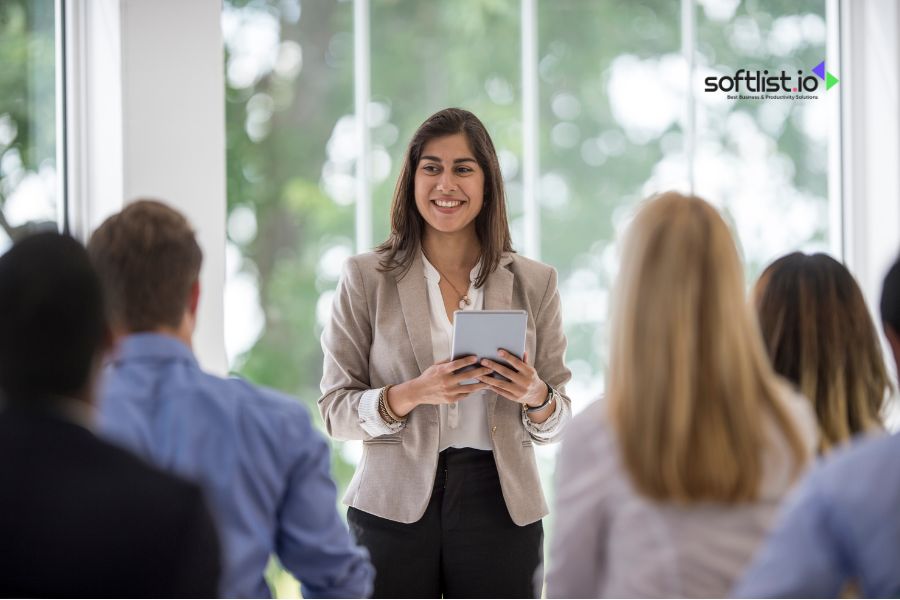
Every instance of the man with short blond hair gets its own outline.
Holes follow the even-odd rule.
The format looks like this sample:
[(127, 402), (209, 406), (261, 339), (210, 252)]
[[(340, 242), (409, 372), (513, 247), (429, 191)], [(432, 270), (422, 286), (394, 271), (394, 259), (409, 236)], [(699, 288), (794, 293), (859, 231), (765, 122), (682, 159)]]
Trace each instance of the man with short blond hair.
[(153, 463), (199, 483), (205, 491), (220, 532), (224, 554), (221, 590), (224, 597), (262, 597), (270, 595), (263, 576), (270, 556), (276, 554), (283, 566), (301, 581), (303, 597), (365, 597), (370, 593), (373, 573), (365, 552), (353, 542), (336, 509), (336, 488), (330, 477), (329, 445), (313, 427), (307, 412), (297, 401), (272, 390), (256, 387), (236, 378), (224, 379), (202, 372), (192, 352), (191, 341), (196, 322), (202, 254), (189, 223), (180, 213), (160, 202), (145, 199), (132, 204), (103, 223), (92, 236), (88, 249), (106, 290), (113, 329), (123, 336), (107, 371), (101, 406), (101, 424), (108, 437), (139, 453)]

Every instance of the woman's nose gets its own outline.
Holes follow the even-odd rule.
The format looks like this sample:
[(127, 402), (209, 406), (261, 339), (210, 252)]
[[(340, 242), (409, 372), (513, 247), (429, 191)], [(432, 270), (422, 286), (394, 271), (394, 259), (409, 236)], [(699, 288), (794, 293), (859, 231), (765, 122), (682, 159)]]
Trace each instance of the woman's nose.
[(457, 188), (455, 180), (455, 176), (451, 173), (446, 171), (441, 174), (437, 186), (439, 190), (445, 192), (449, 192), (456, 191)]

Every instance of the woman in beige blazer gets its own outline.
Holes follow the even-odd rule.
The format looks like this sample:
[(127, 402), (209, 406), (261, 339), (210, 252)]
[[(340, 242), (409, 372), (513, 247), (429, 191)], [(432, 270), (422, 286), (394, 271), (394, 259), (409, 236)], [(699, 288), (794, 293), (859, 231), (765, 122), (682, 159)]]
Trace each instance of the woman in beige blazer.
[[(550, 267), (521, 257), (512, 251), (505, 207), (505, 194), (495, 148), (484, 126), (471, 112), (446, 108), (427, 119), (412, 137), (393, 198), (390, 236), (377, 250), (348, 259), (334, 302), (332, 317), (323, 334), (324, 368), (319, 405), (328, 432), (338, 440), (363, 440), (363, 455), (345, 497), (349, 524), (360, 542), (368, 548), (376, 568), (375, 597), (539, 597), (542, 583), (542, 517), (547, 514), (532, 445), (555, 442), (570, 415), (570, 402), (563, 389), (571, 374), (564, 364), (566, 343), (562, 328), (556, 272)], [(453, 312), (457, 310), (524, 309), (528, 314), (525, 357), (505, 356), (513, 369), (482, 359), (474, 371), (458, 374), (459, 369), (479, 362), (477, 356), (449, 362)], [(508, 382), (489, 377), (492, 371), (506, 376)], [(474, 376), (477, 384), (460, 385)]]

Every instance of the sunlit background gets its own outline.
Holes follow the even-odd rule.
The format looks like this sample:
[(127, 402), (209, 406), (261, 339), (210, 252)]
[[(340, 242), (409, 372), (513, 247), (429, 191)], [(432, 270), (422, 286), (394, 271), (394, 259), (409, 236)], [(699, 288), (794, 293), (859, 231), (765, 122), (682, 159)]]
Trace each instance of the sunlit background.
[(0, 253), (4, 252), (18, 234), (42, 228), (56, 229), (58, 220), (56, 158), (56, 61), (54, 0), (8, 1), (3, 0), (0, 4)]
[[(513, 242), (520, 252), (526, 247), (523, 196), (524, 145), (521, 5), (518, 0), (456, 0), (452, 2), (373, 0), (369, 3), (370, 148), (362, 154), (355, 123), (354, 6), (350, 1), (227, 1), (222, 22), (226, 48), (228, 171), (228, 277), (226, 285), (226, 345), (231, 368), (250, 379), (298, 394), (314, 412), (322, 363), (319, 339), (345, 257), (369, 248), (355, 248), (356, 161), (367, 161), (371, 176), (372, 240), (378, 244), (388, 233), (391, 194), (409, 138), (426, 116), (448, 105), (470, 109), (484, 121), (495, 141), (507, 186)], [(537, 189), (540, 259), (558, 268), (572, 380), (569, 389), (576, 413), (603, 391), (606, 361), (607, 303), (617, 261), (615, 242), (636, 201), (653, 192), (671, 188), (694, 191), (721, 207), (738, 233), (750, 279), (771, 259), (792, 249), (828, 250), (826, 103), (822, 101), (734, 101), (701, 91), (703, 77), (746, 69), (810, 70), (826, 57), (825, 0), (697, 1), (693, 41), (694, 79), (690, 81), (681, 4), (669, 1), (538, 0), (537, 5)], [(345, 487), (362, 450), (359, 443), (335, 444), (335, 474)], [(537, 449), (546, 491), (551, 491), (555, 446)], [(693, 126), (693, 147), (685, 139)]]
[[(826, 101), (735, 101), (703, 91), (702, 79), (743, 69), (810, 70), (826, 58), (825, 0), (635, 0), (627, 2), (608, 0), (369, 0), (367, 23), (355, 22), (354, 2), (346, 0), (225, 0), (221, 23), (225, 46), (228, 203), (225, 345), (231, 370), (252, 381), (289, 392), (302, 400), (316, 418), (322, 362), (319, 340), (345, 258), (357, 252), (360, 226), (376, 244), (387, 236), (389, 201), (407, 142), (418, 125), (432, 112), (451, 105), (470, 109), (484, 121), (497, 147), (507, 188), (514, 246), (558, 268), (572, 382), (568, 388), (576, 413), (604, 390), (609, 291), (617, 266), (616, 242), (638, 199), (664, 189), (692, 190), (722, 208), (740, 240), (749, 282), (770, 259), (794, 249), (830, 251), (834, 235), (826, 169), (828, 152)], [(4, 0), (0, 5), (0, 253), (19, 228), (56, 227), (61, 209), (56, 198), (56, 167), (54, 17), (53, 0)], [(354, 95), (365, 82), (355, 67), (355, 47), (368, 38), (367, 144), (360, 144)], [(359, 443), (335, 444), (334, 475), (343, 490), (362, 451)], [(359, 164), (367, 165), (371, 222), (357, 223)], [(546, 492), (551, 493), (555, 447), (537, 448)], [(524, 85), (523, 50), (536, 53), (535, 86)], [(280, 595), (297, 594), (295, 585), (273, 566), (272, 581)], [(522, 5), (533, 6), (534, 34), (523, 30)], [(526, 202), (526, 172), (534, 168), (534, 204)], [(536, 106), (536, 118), (529, 123), (523, 113), (529, 102)], [(693, 8), (693, 19), (685, 19), (684, 4)]]

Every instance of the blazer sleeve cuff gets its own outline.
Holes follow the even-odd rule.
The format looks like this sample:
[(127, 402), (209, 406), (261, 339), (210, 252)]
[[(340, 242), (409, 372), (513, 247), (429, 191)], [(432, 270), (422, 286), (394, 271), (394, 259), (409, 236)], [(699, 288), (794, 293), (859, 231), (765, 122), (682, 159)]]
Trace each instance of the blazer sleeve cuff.
[(396, 433), (403, 429), (405, 423), (401, 422), (390, 424), (384, 421), (380, 415), (378, 409), (378, 399), (381, 392), (382, 388), (368, 390), (362, 394), (358, 407), (359, 423), (363, 430), (370, 436), (375, 437)]
[(555, 399), (555, 408), (553, 414), (545, 421), (541, 423), (536, 423), (530, 420), (525, 412), (522, 413), (522, 421), (525, 428), (533, 439), (540, 443), (548, 443), (553, 441), (558, 436), (567, 420), (570, 418), (570, 411), (569, 404), (559, 392), (554, 391)]

